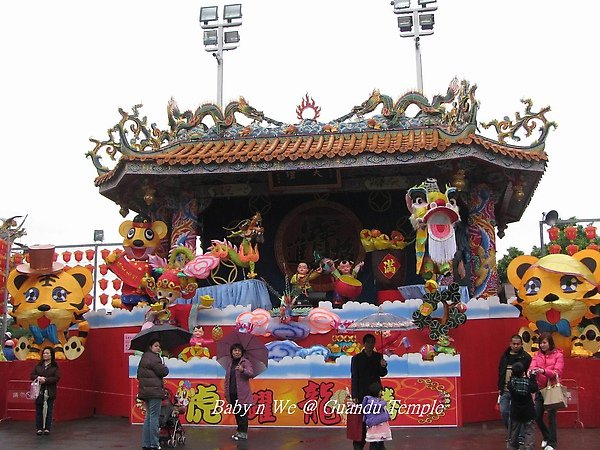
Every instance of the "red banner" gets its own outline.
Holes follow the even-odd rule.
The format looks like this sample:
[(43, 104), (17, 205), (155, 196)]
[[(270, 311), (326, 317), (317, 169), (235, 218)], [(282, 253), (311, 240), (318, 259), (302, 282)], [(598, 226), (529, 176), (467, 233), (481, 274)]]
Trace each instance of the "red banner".
[[(246, 411), (252, 426), (345, 426), (347, 414), (353, 412), (352, 408), (357, 408), (346, 403), (351, 382), (346, 379), (312, 379), (306, 380), (294, 379), (288, 380), (257, 379), (250, 380), (255, 404)], [(418, 426), (458, 426), (460, 414), (457, 402), (458, 393), (458, 377), (418, 378), (383, 379), (384, 395), (393, 426), (413, 427)], [(180, 417), (183, 424), (235, 425), (235, 412), (243, 411), (244, 405), (229, 405), (223, 396), (223, 379), (204, 379), (198, 380), (166, 379), (166, 388), (181, 398), (186, 406), (185, 411)], [(136, 403), (137, 380), (132, 378), (132, 400), (130, 419), (131, 423), (142, 423), (144, 419), (142, 403)]]

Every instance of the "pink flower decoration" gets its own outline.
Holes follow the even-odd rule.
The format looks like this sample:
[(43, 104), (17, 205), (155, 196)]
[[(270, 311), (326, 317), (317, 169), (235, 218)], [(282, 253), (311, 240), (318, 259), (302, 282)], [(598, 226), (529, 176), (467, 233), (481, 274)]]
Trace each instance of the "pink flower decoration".
[(211, 271), (218, 266), (220, 262), (219, 258), (209, 253), (207, 253), (196, 257), (184, 267), (183, 272), (185, 275), (198, 278), (199, 279), (205, 279), (209, 276)]

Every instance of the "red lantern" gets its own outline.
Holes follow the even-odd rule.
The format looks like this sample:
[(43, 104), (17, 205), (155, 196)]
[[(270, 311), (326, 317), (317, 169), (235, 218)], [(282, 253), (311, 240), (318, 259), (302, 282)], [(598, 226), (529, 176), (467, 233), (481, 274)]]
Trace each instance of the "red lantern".
[(64, 251), (62, 254), (62, 258), (65, 263), (69, 262), (71, 258), (71, 254), (72, 255), (70, 251)]
[(99, 267), (100, 272), (102, 275), (106, 275), (108, 272), (108, 265), (104, 264), (101, 264)]
[(85, 296), (85, 301), (86, 305), (90, 306), (92, 304), (93, 300), (93, 299), (92, 295), (89, 294)]
[(591, 243), (585, 248), (598, 251), (600, 248), (597, 244)]
[(547, 230), (551, 242), (552, 242), (556, 241), (558, 238), (560, 229), (557, 227), (553, 226)]
[(596, 227), (590, 224), (584, 228), (585, 233), (587, 238), (591, 240), (595, 238), (596, 238)]
[(110, 250), (105, 248), (106, 249), (101, 250), (101, 254), (103, 259), (106, 260), (106, 259), (110, 253)]
[(569, 226), (565, 228), (565, 234), (568, 240), (572, 241), (576, 238), (577, 234), (577, 227), (573, 226)]
[(99, 295), (100, 301), (102, 305), (106, 305), (108, 301), (109, 296), (108, 295), (103, 293), (104, 294)]
[(58, 258), (58, 253), (55, 252), (53, 256), (53, 261), (56, 262)]
[(91, 264), (89, 264), (85, 266), (93, 275), (94, 272), (94, 266)]
[(121, 289), (122, 284), (122, 280), (118, 279), (114, 279), (113, 281), (112, 279), (112, 284), (114, 289), (118, 291), (120, 289)]
[(562, 248), (560, 245), (556, 244), (552, 244), (548, 246), (549, 253), (552, 254), (557, 254), (561, 253)]
[(93, 249), (88, 249), (85, 251), (86, 257), (87, 259), (91, 261), (94, 258), (95, 252)]
[(83, 252), (80, 250), (76, 250), (74, 253), (75, 260), (78, 262), (81, 262), (83, 258)]
[(102, 290), (106, 290), (108, 286), (108, 280), (107, 280), (103, 278), (99, 280), (99, 285)]
[(566, 247), (566, 249), (567, 253), (571, 256), (577, 252), (579, 251), (579, 246), (575, 244), (571, 244)]

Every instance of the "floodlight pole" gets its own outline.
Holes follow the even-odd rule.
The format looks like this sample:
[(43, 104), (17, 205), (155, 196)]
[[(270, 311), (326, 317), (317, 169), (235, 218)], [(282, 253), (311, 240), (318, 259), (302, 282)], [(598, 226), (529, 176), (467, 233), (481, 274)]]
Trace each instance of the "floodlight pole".
[(415, 9), (413, 12), (413, 21), (415, 32), (414, 36), (415, 48), (416, 63), (417, 77), (417, 86), (419, 92), (423, 93), (423, 81), (422, 64), (420, 46), (420, 37), (419, 32), (420, 28), (418, 10)]
[(239, 27), (242, 23), (241, 12), (239, 16), (231, 18), (225, 17), (228, 6), (237, 6), (235, 5), (225, 5), (223, 12), (224, 15), (223, 20), (219, 20), (217, 15), (206, 20), (203, 20), (201, 9), (200, 25), (203, 30), (217, 30), (217, 40), (216, 44), (211, 42), (210, 44), (204, 43), (206, 52), (211, 52), (217, 61), (217, 103), (219, 108), (223, 111), (223, 73), (224, 59), (223, 55), (225, 50), (234, 50), (239, 44), (239, 40), (232, 44), (225, 45), (225, 40), (226, 36), (225, 29), (232, 27)]
[[(425, 13), (432, 13), (438, 9), (435, 1), (425, 2), (419, 2), (416, 7), (411, 7), (410, 2), (391, 1), (391, 4), (394, 8), (394, 14), (406, 17), (411, 17), (412, 21), (412, 26), (410, 30), (400, 30), (400, 37), (414, 37), (417, 78), (417, 83), (418, 91), (423, 93), (423, 83), (422, 62), (420, 44), (420, 37), (433, 34), (433, 26), (431, 29), (421, 30), (420, 16)], [(428, 6), (429, 3), (433, 6)], [(416, 2), (417, 0), (412, 0)]]
[(213, 54), (217, 61), (217, 101), (218, 106), (222, 111), (223, 107), (223, 50), (224, 32), (224, 28), (221, 24), (218, 28), (218, 37), (217, 52)]

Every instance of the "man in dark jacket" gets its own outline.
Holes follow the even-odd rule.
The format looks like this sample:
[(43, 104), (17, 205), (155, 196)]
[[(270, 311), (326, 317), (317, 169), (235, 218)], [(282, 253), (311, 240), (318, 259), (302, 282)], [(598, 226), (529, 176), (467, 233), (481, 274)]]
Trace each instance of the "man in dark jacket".
[(503, 423), (507, 429), (509, 424), (510, 404), (510, 394), (507, 387), (507, 384), (511, 377), (512, 373), (512, 366), (519, 361), (523, 366), (525, 371), (527, 371), (531, 362), (531, 357), (523, 348), (523, 342), (521, 336), (516, 334), (511, 337), (510, 345), (503, 353), (499, 363), (498, 374), (498, 381), (499, 407)]
[[(387, 362), (381, 353), (374, 351), (376, 339), (374, 335), (369, 333), (363, 337), (363, 341), (364, 349), (358, 354), (352, 357), (351, 362), (351, 393), (353, 400), (356, 404), (362, 404), (363, 399), (368, 393), (369, 386), (376, 382), (381, 382), (381, 377), (388, 375)], [(355, 450), (362, 450), (365, 444), (366, 428), (363, 422), (362, 441), (353, 441), (353, 446)]]
[(160, 357), (161, 347), (158, 339), (154, 339), (150, 341), (148, 349), (143, 355), (138, 366), (137, 377), (139, 385), (138, 394), (138, 398), (145, 401), (146, 411), (143, 429), (143, 450), (155, 449), (159, 449), (159, 422), (161, 403), (164, 396), (163, 378), (168, 375), (169, 370)]

